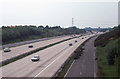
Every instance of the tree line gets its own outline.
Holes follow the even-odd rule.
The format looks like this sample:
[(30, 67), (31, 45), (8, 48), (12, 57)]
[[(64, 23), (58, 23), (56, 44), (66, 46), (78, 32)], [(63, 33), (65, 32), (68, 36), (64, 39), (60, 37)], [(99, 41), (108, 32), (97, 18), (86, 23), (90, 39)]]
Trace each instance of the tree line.
[(79, 34), (87, 32), (83, 29), (80, 29), (76, 27), (62, 28), (60, 26), (56, 26), (52, 27), (48, 26), (48, 25), (44, 27), (45, 26), (41, 26), (43, 25), (36, 27), (38, 26), (30, 25), (29, 26), (25, 25), (26, 26), (2, 26), (2, 43), (4, 44), (20, 41), (29, 40), (39, 38), (50, 37), (57, 36), (66, 35)]

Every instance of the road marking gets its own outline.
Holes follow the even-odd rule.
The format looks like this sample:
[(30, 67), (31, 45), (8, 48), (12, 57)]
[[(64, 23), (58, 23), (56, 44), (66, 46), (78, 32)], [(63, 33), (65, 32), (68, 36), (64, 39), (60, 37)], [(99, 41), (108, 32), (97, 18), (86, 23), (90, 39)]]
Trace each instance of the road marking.
[(96, 73), (94, 71), (94, 77), (96, 77)]
[(58, 59), (64, 54), (67, 54), (65, 53), (62, 54), (53, 61), (40, 72), (36, 75), (35, 76), (33, 79), (35, 79), (35, 77), (37, 77), (45, 70), (50, 66)]
[(96, 61), (95, 60), (96, 56), (95, 53), (97, 52), (94, 52), (94, 60), (93, 58), (94, 66), (94, 77), (96, 77), (96, 66), (95, 65)]
[(80, 72), (80, 75), (82, 75), (82, 72)]
[(94, 58), (96, 56), (94, 51)]
[(65, 78), (70, 70), (72, 66), (75, 61), (75, 59), (73, 62), (66, 73), (64, 77)]
[[(59, 57), (56, 58), (56, 59), (43, 69), (41, 70), (43, 71), (41, 71), (36, 75), (35, 76), (33, 79), (35, 79), (35, 77), (37, 77), (45, 70), (50, 66), (58, 59), (64, 54), (66, 53), (61, 54)], [(75, 60), (74, 60), (72, 64), (73, 64)]]

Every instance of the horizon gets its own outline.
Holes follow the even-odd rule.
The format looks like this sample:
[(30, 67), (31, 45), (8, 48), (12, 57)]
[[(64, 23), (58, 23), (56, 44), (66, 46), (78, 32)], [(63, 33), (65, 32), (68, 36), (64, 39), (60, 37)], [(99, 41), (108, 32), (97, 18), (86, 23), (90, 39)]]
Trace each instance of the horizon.
[[(75, 26), (63, 27), (60, 26), (60, 28), (66, 28), (75, 27), (81, 29), (91, 28), (94, 29), (101, 28), (102, 29), (111, 28), (118, 27), (120, 25), (116, 25), (112, 27), (96, 27), (86, 26), (82, 28), (80, 28), (77, 26)], [(38, 26), (43, 26), (45, 28), (47, 26), (52, 27), (56, 27), (60, 25), (53, 26), (45, 25), (46, 26), (40, 25), (11, 25), (3, 26), (5, 25), (1, 26), (0, 28), (3, 27), (18, 27), (27, 26), (25, 27), (33, 26), (40, 27)]]

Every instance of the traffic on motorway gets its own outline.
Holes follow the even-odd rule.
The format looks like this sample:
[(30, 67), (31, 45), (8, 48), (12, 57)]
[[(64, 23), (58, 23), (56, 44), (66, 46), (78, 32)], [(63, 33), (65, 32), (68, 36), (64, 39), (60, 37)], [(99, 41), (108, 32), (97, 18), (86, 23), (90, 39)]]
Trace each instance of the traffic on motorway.
[(8, 59), (10, 59), (16, 56), (18, 56), (25, 53), (35, 50), (39, 48), (41, 48), (54, 43), (67, 39), (72, 37), (68, 36), (62, 36), (64, 37), (55, 38), (48, 40), (46, 40), (42, 41), (29, 44), (27, 44), (15, 47), (9, 48), (8, 47), (3, 49), (4, 50), (0, 50), (0, 51), (2, 54), (2, 61), (4, 61)]
[[(61, 44), (57, 44), (53, 46), (52, 46), (40, 51), (21, 59), (9, 64), (2, 67), (2, 72), (3, 77), (51, 77), (55, 75), (55, 74), (58, 70), (72, 54), (76, 48), (86, 40), (91, 37), (95, 35), (93, 34), (89, 35), (87, 35), (79, 37), (80, 38), (76, 38), (60, 43)], [(28, 45), (25, 47), (29, 48)], [(31, 47), (34, 48), (34, 47), (35, 46)], [(63, 39), (62, 37), (61, 39)]]

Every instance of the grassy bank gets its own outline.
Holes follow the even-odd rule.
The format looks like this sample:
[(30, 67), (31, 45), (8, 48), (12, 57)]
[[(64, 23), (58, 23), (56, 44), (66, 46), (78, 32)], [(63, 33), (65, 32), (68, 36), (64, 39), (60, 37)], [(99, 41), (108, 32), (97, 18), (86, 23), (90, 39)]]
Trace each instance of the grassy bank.
[[(108, 43), (105, 47), (98, 46), (96, 50), (97, 54), (96, 52), (98, 59), (98, 76), (101, 77), (118, 77), (118, 65), (119, 61), (118, 60), (118, 41), (120, 41), (120, 37), (119, 39), (113, 40)], [(108, 64), (111, 62), (110, 60), (111, 58), (112, 60), (112, 58), (114, 55), (115, 54), (113, 53), (117, 53), (114, 58), (115, 59), (111, 61), (113, 61), (115, 62), (112, 64)], [(109, 56), (111, 53), (112, 55), (112, 57), (110, 58), (109, 60)]]

